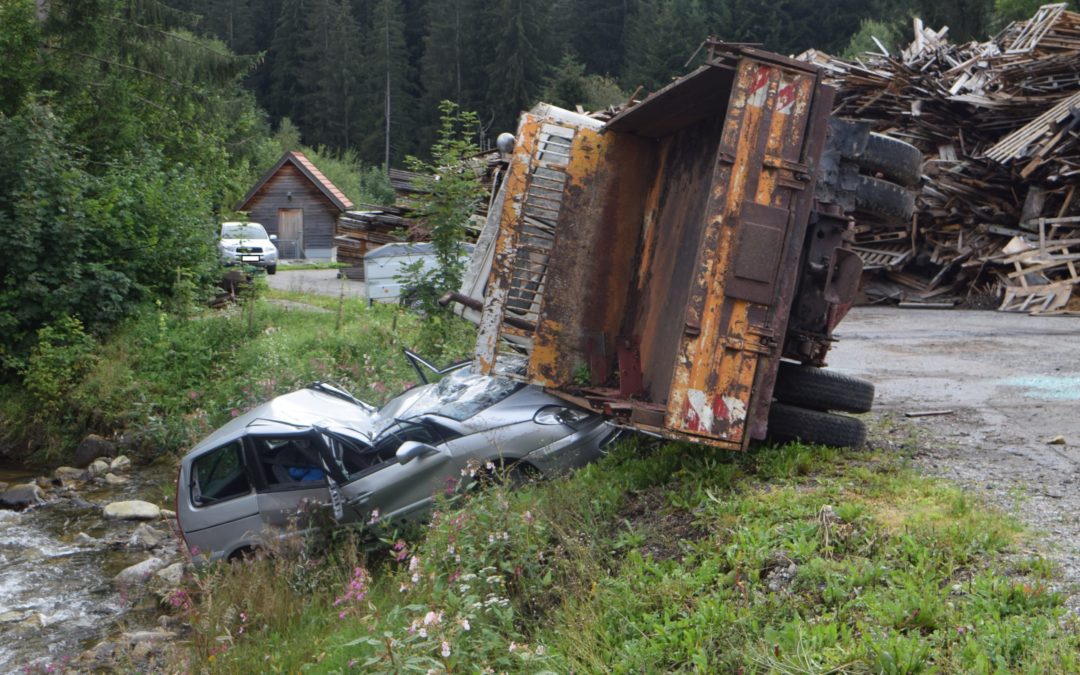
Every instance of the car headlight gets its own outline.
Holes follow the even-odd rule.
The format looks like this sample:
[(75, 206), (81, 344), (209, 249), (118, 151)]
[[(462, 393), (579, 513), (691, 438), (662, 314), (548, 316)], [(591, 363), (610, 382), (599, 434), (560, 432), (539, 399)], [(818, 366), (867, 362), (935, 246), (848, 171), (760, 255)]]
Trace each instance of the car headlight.
[(582, 410), (562, 406), (552, 405), (543, 407), (534, 414), (533, 421), (539, 424), (546, 425), (572, 425), (583, 422), (592, 417), (592, 414)]

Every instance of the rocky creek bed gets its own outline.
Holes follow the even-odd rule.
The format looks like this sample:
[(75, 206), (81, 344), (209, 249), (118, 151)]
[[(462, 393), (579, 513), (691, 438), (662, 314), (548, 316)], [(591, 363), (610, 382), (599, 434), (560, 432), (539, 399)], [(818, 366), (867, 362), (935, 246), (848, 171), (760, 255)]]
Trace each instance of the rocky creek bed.
[(142, 670), (173, 637), (162, 601), (179, 584), (186, 564), (179, 551), (174, 514), (162, 506), (171, 504), (175, 469), (171, 464), (134, 467), (127, 458), (114, 453), (94, 460), (87, 468), (61, 467), (45, 477), (17, 469), (0, 467), (0, 672), (55, 672), (112, 669), (123, 664)]

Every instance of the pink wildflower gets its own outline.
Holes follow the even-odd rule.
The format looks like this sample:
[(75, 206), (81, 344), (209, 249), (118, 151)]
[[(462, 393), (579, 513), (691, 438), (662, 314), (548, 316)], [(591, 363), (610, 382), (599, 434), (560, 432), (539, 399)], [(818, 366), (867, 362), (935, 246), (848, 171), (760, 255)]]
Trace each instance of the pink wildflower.
[(447, 641), (443, 641), (441, 647), (440, 653), (443, 658), (447, 658), (451, 655), (451, 651), (449, 643)]
[(468, 631), (472, 628), (471, 627), (469, 620), (465, 618), (460, 621), (461, 626), (464, 631)]

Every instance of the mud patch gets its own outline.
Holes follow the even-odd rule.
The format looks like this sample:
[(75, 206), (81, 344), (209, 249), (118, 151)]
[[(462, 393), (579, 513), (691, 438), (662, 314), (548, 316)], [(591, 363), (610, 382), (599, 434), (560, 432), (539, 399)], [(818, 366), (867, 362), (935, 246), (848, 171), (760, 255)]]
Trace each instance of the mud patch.
[(708, 536), (708, 530), (696, 522), (696, 516), (690, 511), (673, 507), (668, 503), (665, 494), (671, 490), (670, 486), (657, 486), (635, 494), (619, 512), (620, 521), (628, 524), (634, 533), (644, 539), (644, 543), (637, 548), (643, 556), (650, 557), (656, 561), (682, 559), (686, 548), (686, 542), (698, 541)]

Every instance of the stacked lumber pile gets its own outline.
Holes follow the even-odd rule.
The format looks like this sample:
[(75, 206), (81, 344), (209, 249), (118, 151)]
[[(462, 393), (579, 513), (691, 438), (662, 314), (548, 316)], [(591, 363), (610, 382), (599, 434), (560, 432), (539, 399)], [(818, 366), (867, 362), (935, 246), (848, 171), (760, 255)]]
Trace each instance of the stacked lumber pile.
[(891, 226), (859, 225), (856, 247), (873, 276), (866, 287), (870, 299), (890, 298), (910, 302), (957, 302), (996, 293), (1002, 310), (1063, 313), (1080, 309), (1076, 263), (1080, 256), (1080, 34), (1080, 14), (1068, 11), (1063, 3), (1042, 6), (1030, 20), (1015, 23), (986, 43), (950, 44), (947, 28), (932, 31), (915, 18), (915, 40), (898, 54), (882, 50), (851, 62), (812, 51), (799, 57), (821, 65), (838, 89), (836, 115), (870, 121), (875, 130), (915, 144), (926, 156), (918, 211), (912, 223)]
[[(349, 278), (363, 280), (363, 258), (368, 251), (384, 244), (403, 241), (418, 242), (429, 240), (429, 233), (415, 217), (416, 194), (424, 192), (422, 174), (391, 168), (388, 176), (395, 193), (396, 206), (383, 206), (362, 204), (363, 210), (347, 211), (339, 217), (334, 238), (338, 260), (350, 266), (342, 271)], [(471, 166), (487, 193), (466, 226), (475, 237), (486, 218), (490, 199), (506, 168), (506, 160), (493, 151), (487, 151), (474, 157)]]
[(338, 251), (337, 255), (338, 261), (350, 265), (345, 270), (346, 277), (363, 280), (363, 257), (369, 250), (387, 243), (406, 241), (415, 224), (408, 218), (408, 209), (393, 207), (371, 207), (367, 210), (359, 211), (347, 211), (339, 217), (334, 241)]

